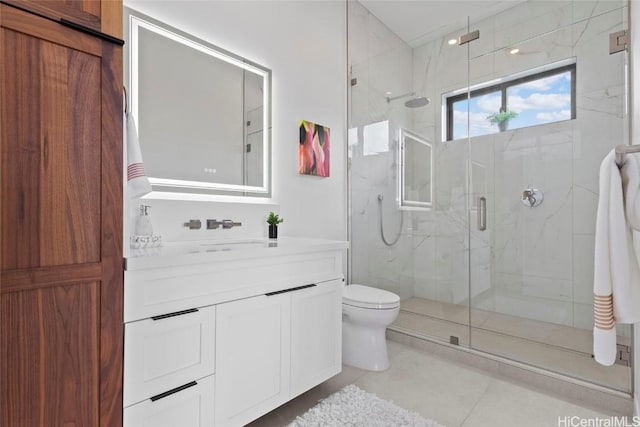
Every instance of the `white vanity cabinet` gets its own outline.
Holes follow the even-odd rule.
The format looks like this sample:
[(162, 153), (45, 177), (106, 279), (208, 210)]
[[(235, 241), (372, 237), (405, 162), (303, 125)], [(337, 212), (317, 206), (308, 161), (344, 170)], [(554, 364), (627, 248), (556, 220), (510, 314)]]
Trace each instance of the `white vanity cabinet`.
[(341, 368), (341, 297), (342, 279), (307, 285), (246, 299), (218, 305), (216, 318), (217, 336), (215, 417), (217, 426), (241, 426), (272, 410), (296, 396), (340, 372)]
[(141, 402), (124, 410), (123, 425), (133, 427), (202, 427), (214, 425), (214, 415), (212, 402), (214, 401), (214, 377), (210, 376), (198, 381), (194, 381), (183, 385), (179, 391), (165, 396), (161, 396)]
[(269, 296), (264, 295), (223, 304), (218, 307), (217, 318), (217, 343), (219, 347), (216, 363), (216, 387), (215, 414), (216, 426), (241, 426), (259, 417), (289, 400), (289, 392), (290, 305), (288, 293)]
[(123, 403), (125, 407), (214, 373), (215, 350), (215, 306), (208, 306), (155, 316), (151, 318), (125, 324), (125, 374), (123, 393)]
[(125, 272), (125, 358), (124, 381), (124, 427), (177, 425), (229, 427), (245, 425), (341, 371), (341, 325), (342, 263), (346, 242), (283, 239), (276, 242), (266, 242), (262, 248), (251, 245), (245, 250), (235, 246), (200, 249), (194, 246), (164, 248), (153, 256), (127, 257)]
[(296, 396), (306, 391), (341, 371), (342, 359), (342, 280), (335, 280), (291, 293), (291, 395)]

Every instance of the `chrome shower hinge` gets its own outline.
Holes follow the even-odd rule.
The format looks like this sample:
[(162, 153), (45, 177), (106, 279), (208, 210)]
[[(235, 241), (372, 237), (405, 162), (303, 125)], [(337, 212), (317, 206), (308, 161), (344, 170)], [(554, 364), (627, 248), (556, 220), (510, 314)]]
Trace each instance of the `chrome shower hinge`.
[(617, 352), (615, 364), (631, 367), (632, 365), (632, 360), (631, 355), (630, 346), (622, 344), (616, 344)]
[(616, 32), (609, 34), (609, 53), (611, 54), (623, 51), (627, 49), (630, 40), (628, 32), (624, 30)]
[(459, 35), (458, 41), (458, 45), (462, 45), (471, 42), (471, 41), (479, 39), (479, 30), (476, 30), (460, 36)]

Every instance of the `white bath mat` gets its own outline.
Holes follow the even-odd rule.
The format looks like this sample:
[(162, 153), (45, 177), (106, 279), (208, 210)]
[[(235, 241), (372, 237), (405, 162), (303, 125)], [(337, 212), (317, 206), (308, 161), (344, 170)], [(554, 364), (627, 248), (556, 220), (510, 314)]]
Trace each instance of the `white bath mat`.
[(435, 421), (426, 419), (415, 412), (411, 412), (397, 406), (391, 402), (382, 399), (373, 394), (364, 391), (354, 385), (348, 385), (341, 390), (322, 400), (315, 406), (302, 415), (296, 418), (288, 427), (444, 427)]

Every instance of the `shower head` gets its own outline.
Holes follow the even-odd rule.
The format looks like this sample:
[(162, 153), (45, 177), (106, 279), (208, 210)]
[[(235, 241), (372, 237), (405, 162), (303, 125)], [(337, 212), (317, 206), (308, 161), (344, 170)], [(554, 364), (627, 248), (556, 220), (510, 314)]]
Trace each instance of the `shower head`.
[(426, 97), (417, 97), (416, 92), (412, 92), (393, 97), (386, 97), (387, 103), (395, 100), (407, 97), (413, 97), (404, 103), (405, 107), (410, 108), (417, 108), (425, 106), (429, 104), (430, 100)]
[(423, 107), (429, 104), (430, 103), (430, 99), (426, 97), (417, 97), (419, 98), (414, 98), (409, 100), (404, 103), (405, 107), (410, 108), (418, 108)]

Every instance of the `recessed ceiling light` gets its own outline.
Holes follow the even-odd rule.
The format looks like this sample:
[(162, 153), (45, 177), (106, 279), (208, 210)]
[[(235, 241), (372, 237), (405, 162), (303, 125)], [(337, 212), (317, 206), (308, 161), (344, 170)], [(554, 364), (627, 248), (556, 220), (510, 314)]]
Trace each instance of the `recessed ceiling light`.
[(519, 53), (520, 49), (519, 51), (519, 48), (514, 48), (510, 50), (509, 53), (511, 54), (515, 54)]
[(384, 94), (387, 96), (389, 96), (393, 93), (389, 91), (388, 91)]
[(456, 39), (450, 39), (448, 42), (449, 45), (453, 45), (458, 43), (458, 40)]

